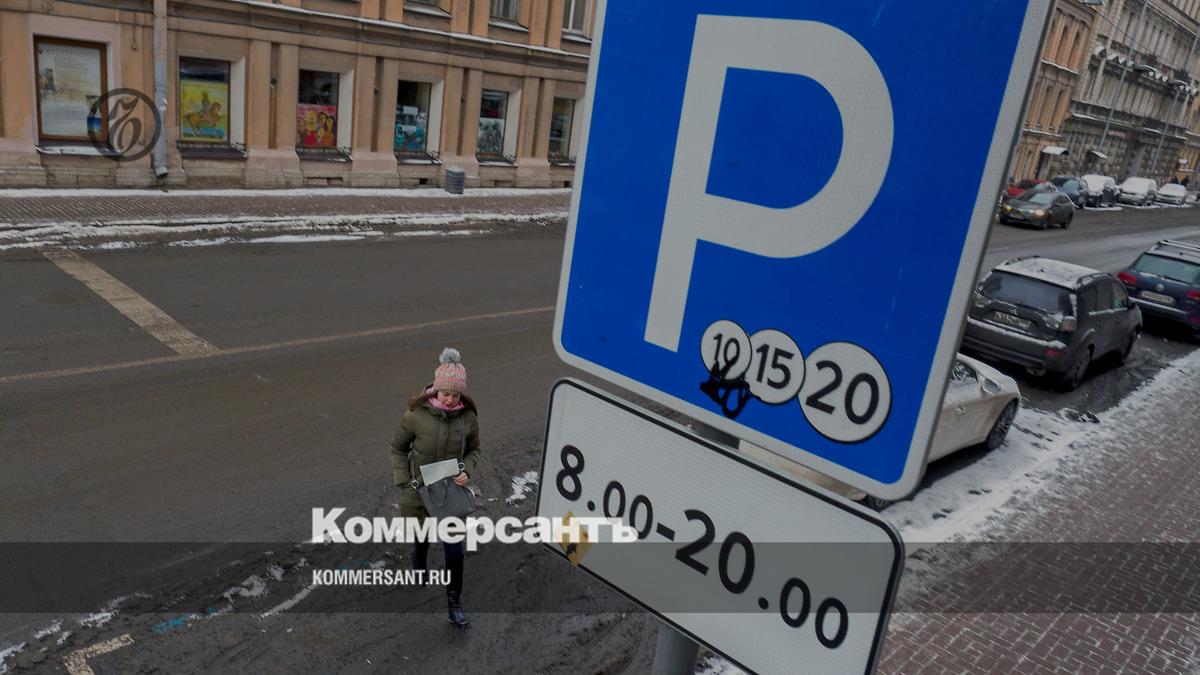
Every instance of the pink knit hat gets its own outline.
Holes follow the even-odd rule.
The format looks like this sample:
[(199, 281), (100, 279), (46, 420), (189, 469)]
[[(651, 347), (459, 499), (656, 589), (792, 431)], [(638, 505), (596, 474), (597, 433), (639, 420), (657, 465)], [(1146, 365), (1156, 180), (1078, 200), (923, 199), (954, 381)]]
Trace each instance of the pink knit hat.
[(467, 392), (467, 375), (465, 366), (461, 362), (461, 355), (456, 349), (446, 347), (439, 357), (440, 365), (436, 368), (433, 385), (434, 391), (448, 391), (462, 394)]

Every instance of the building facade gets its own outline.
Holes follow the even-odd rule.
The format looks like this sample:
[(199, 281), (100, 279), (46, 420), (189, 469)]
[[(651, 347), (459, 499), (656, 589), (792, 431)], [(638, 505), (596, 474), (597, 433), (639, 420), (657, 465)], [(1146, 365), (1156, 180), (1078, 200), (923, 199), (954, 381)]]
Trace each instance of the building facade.
[[(468, 185), (549, 187), (571, 185), (595, 13), (590, 0), (88, 0), (0, 0), (0, 186), (111, 187), (164, 185), (193, 187), (406, 186), (441, 184), (448, 167), (465, 170)], [(153, 106), (158, 105), (165, 151), (119, 157), (93, 141), (99, 137), (114, 145), (155, 125)], [(125, 113), (109, 94), (127, 89), (146, 94), (145, 105)]]
[(1117, 177), (1146, 176), (1164, 182), (1193, 171), (1198, 150), (1194, 111), (1200, 87), (1197, 36), (1200, 25), (1200, 0), (1108, 0), (1097, 16), (1081, 85), (1075, 96), (1068, 119), (1063, 124), (1064, 145), (1070, 150), (1070, 168), (1079, 173), (1096, 172)]
[(1053, 5), (1018, 145), (1011, 168), (1012, 178), (1017, 179), (1030, 177), (1041, 178), (1067, 171), (1073, 151), (1067, 147), (1064, 125), (1069, 116), (1071, 104), (1082, 82), (1081, 72), (1089, 56), (1098, 9), (1079, 0), (1056, 0)]

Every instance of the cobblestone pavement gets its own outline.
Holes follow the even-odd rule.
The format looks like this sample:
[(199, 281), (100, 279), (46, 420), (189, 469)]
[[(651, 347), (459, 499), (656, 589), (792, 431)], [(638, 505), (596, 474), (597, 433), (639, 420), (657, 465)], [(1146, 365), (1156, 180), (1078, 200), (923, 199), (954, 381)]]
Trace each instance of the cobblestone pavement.
[(268, 191), (254, 191), (239, 195), (234, 191), (196, 191), (156, 195), (145, 191), (133, 191), (125, 194), (115, 191), (85, 192), (81, 195), (64, 190), (62, 196), (45, 196), (45, 191), (0, 191), (0, 228), (27, 227), (58, 223), (111, 224), (133, 221), (160, 224), (183, 221), (314, 216), (374, 216), (390, 214), (538, 213), (567, 210), (571, 190), (469, 190), (463, 196), (451, 195), (436, 189), (406, 190), (287, 190), (272, 194)]
[[(979, 539), (1007, 542), (998, 546), (1000, 560), (961, 560), (980, 548), (946, 543), (936, 561), (948, 571), (932, 581), (907, 580), (924, 586), (920, 603), (898, 603), (911, 613), (894, 615), (879, 670), (886, 673), (953, 672), (1086, 673), (1099, 672), (1200, 673), (1200, 568), (1194, 560), (1200, 536), (1200, 473), (1195, 469), (1200, 449), (1195, 438), (1181, 434), (1200, 409), (1200, 359), (1192, 355), (1166, 374), (1169, 386), (1149, 395), (1136, 394), (1094, 433), (1084, 436), (1053, 478), (1026, 504), (1009, 504), (1017, 514)], [(928, 613), (913, 609), (927, 600), (933, 609)], [(1034, 546), (1009, 542), (1042, 542)]]

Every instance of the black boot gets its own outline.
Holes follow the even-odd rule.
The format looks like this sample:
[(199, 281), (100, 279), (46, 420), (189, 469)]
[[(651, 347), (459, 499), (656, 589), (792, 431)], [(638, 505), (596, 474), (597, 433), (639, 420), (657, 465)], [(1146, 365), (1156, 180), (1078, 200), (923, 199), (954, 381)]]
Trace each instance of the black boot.
[(447, 591), (448, 613), (448, 621), (455, 627), (461, 629), (469, 628), (471, 624), (460, 603), (460, 593), (456, 591)]

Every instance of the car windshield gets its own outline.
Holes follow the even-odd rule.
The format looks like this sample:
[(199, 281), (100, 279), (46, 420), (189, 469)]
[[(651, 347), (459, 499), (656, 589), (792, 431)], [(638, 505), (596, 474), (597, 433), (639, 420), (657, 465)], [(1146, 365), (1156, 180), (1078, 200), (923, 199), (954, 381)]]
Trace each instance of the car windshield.
[(1037, 205), (1047, 206), (1053, 203), (1055, 196), (1054, 192), (1030, 190), (1020, 195), (1018, 199), (1022, 201), (1027, 201)]
[(1016, 186), (1023, 189), (1031, 188), (1041, 183), (1037, 180), (1029, 179), (1025, 179), (1020, 181)]
[(1060, 176), (1051, 179), (1051, 183), (1061, 188), (1069, 190), (1079, 188), (1080, 184), (1078, 180), (1074, 178), (1065, 176)]
[(1002, 272), (993, 272), (984, 282), (981, 289), (982, 295), (988, 299), (1064, 315), (1073, 315), (1070, 293), (1067, 289), (1024, 276)]
[(1148, 254), (1142, 254), (1132, 268), (1140, 272), (1153, 274), (1165, 278), (1189, 284), (1200, 284), (1200, 265), (1172, 258)]
[(1182, 185), (1174, 184), (1168, 184), (1160, 189), (1160, 194), (1171, 195), (1181, 195), (1186, 194), (1186, 189)]

